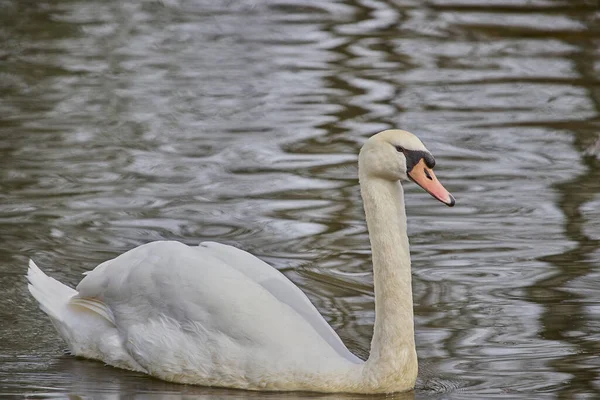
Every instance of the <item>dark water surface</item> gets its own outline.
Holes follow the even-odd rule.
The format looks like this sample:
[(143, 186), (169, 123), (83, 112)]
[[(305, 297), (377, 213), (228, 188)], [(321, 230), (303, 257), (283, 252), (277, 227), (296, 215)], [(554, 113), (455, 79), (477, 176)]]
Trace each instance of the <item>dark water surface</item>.
[(368, 354), (374, 314), (369, 244), (357, 184), (356, 152), (366, 137), (382, 129), (398, 126), (418, 134), (437, 157), (437, 175), (458, 200), (455, 209), (445, 208), (412, 184), (406, 185), (413, 264), (416, 336), (421, 369), (416, 392), (396, 396), (402, 399), (560, 398), (598, 398), (600, 394), (600, 161), (583, 155), (600, 133), (600, 2), (596, 1), (300, 1), (0, 1), (0, 394), (78, 398), (298, 398), (304, 394), (263, 394), (175, 385), (62, 354), (65, 346), (27, 292), (24, 276), (29, 255), (53, 276), (75, 286), (84, 271), (139, 244), (158, 239), (175, 239), (191, 244), (213, 239), (241, 246), (273, 264), (305, 291), (351, 349), (363, 358)]

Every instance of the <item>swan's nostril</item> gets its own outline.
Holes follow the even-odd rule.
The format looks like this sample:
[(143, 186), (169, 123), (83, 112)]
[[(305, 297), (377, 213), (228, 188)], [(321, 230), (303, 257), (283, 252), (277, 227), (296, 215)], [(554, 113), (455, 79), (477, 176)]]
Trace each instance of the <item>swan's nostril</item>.
[(428, 170), (426, 169), (424, 169), (425, 174), (426, 176), (429, 180), (433, 180), (433, 179)]

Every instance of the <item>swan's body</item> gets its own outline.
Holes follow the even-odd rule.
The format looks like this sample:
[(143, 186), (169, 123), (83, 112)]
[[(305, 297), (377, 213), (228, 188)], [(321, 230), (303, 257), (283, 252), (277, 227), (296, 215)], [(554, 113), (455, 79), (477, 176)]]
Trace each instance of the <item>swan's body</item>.
[[(303, 293), (280, 272), (247, 252), (226, 245), (210, 242), (189, 246), (176, 242), (155, 242), (140, 246), (100, 265), (88, 274), (74, 290), (47, 276), (31, 261), (28, 276), (30, 290), (75, 355), (101, 360), (110, 365), (147, 373), (165, 380), (184, 383), (258, 390), (297, 390), (369, 393), (405, 391), (413, 388), (417, 374), (417, 361), (414, 338), (410, 263), (402, 187), (398, 181), (411, 177), (442, 201), (453, 206), (453, 200), (424, 165), (432, 167), (433, 159), (418, 139), (405, 131), (386, 131), (372, 137), (364, 146), (359, 161), (361, 188), (373, 252), (376, 301), (376, 320), (370, 358), (364, 362), (352, 354)], [(423, 172), (431, 182), (420, 182)]]

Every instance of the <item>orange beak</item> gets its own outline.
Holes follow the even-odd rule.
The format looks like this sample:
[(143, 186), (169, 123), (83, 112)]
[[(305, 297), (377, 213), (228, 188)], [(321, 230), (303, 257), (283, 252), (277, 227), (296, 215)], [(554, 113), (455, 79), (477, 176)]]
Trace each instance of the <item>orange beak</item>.
[(408, 174), (409, 178), (411, 179), (435, 198), (445, 204), (451, 207), (455, 205), (455, 199), (441, 184), (437, 179), (432, 169), (427, 168), (424, 159), (421, 159), (412, 169)]

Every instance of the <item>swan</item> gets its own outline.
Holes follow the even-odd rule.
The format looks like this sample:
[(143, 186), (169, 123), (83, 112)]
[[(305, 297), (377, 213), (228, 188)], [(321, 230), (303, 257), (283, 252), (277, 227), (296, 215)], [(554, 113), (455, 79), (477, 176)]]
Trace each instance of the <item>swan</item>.
[(192, 247), (175, 241), (158, 241), (141, 245), (88, 271), (75, 290), (46, 275), (30, 260), (27, 276), (29, 290), (74, 355), (102, 361), (111, 366), (141, 372), (171, 382), (252, 390), (369, 393), (391, 393), (414, 389), (418, 369), (414, 335), (411, 269), (402, 181), (412, 180), (441, 202), (453, 207), (455, 201), (451, 194), (440, 184), (432, 170), (435, 164), (434, 157), (416, 136), (403, 130), (386, 130), (367, 139), (359, 154), (359, 180), (372, 250), (376, 313), (370, 356), (365, 362), (350, 352), (302, 291), (277, 270), (249, 253), (234, 247), (214, 242), (204, 242)]

